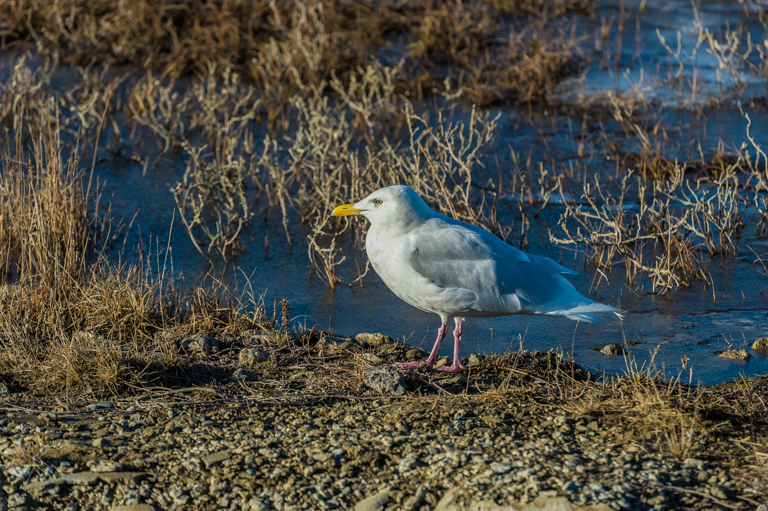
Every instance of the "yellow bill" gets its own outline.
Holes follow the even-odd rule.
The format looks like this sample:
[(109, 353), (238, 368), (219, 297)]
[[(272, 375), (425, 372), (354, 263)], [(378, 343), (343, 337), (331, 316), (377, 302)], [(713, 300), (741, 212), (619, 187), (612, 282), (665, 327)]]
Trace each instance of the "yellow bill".
[(348, 215), (357, 214), (363, 210), (352, 207), (356, 204), (347, 204), (345, 205), (341, 205), (335, 208), (332, 213), (333, 216), (339, 216), (339, 217)]

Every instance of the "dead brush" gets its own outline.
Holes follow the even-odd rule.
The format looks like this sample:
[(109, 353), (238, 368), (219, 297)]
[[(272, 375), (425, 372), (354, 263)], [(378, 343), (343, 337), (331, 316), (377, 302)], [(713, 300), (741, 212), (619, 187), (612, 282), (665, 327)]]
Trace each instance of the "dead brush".
[(28, 438), (18, 440), (14, 447), (10, 449), (10, 453), (3, 455), (5, 464), (7, 468), (20, 467), (30, 467), (35, 470), (42, 470), (47, 466), (42, 457), (46, 449), (43, 438)]
[[(369, 98), (392, 96), (391, 72), (382, 69), (383, 76), (376, 80), (369, 69), (359, 71), (364, 77), (363, 86), (347, 88), (341, 106), (335, 106), (321, 93), (322, 87), (315, 88), (309, 96), (297, 95), (292, 100), (292, 106), (297, 115), (297, 128), (292, 136), (283, 137), (282, 143), (267, 136), (259, 165), (273, 197), (283, 211), (283, 224), (289, 239), (288, 208), (296, 210), (303, 220), (312, 219), (313, 231), (309, 236), (310, 258), (317, 271), (331, 288), (338, 282), (335, 271), (341, 257), (335, 240), (339, 233), (331, 234), (327, 229), (333, 207), (354, 197), (361, 198), (381, 187), (394, 184), (407, 184), (423, 196), (436, 210), (470, 222), (487, 222), (489, 229), (505, 234), (493, 215), (486, 215), (483, 211), (486, 190), (479, 192), (472, 186), (475, 173), (482, 168), (482, 149), (491, 142), (497, 122), (473, 109), (467, 122), (450, 123), (444, 120), (440, 111), (434, 124), (424, 115), (416, 115), (409, 103), (404, 102), (402, 115), (408, 134), (403, 145), (384, 136), (382, 124), (388, 122), (392, 114), (391, 106), (384, 108)], [(366, 130), (366, 138), (354, 144), (358, 126)], [(354, 126), (350, 118), (361, 118), (365, 124)]]
[(495, 82), (499, 91), (504, 94), (513, 94), (517, 102), (526, 102), (545, 99), (562, 80), (577, 73), (587, 59), (579, 47), (579, 40), (575, 33), (575, 27), (571, 27), (570, 33), (561, 28), (557, 33), (543, 26), (526, 27), (520, 30), (512, 30), (502, 50), (498, 50), (501, 56), (501, 61)]
[(158, 145), (161, 149), (159, 158), (173, 147), (180, 147), (181, 143), (185, 136), (192, 99), (191, 94), (182, 94), (175, 90), (175, 81), (171, 80), (165, 83), (150, 72), (132, 88), (128, 102), (128, 108), (132, 118), (136, 123), (149, 129), (155, 137), (159, 137)]
[[(238, 75), (225, 71), (220, 86), (216, 80), (212, 69), (205, 83), (193, 86), (193, 93), (201, 110), (192, 113), (189, 130), (199, 129), (211, 144), (197, 147), (185, 139), (182, 146), (190, 158), (183, 179), (172, 190), (182, 222), (189, 237), (198, 251), (212, 263), (212, 252), (227, 261), (237, 252), (239, 235), (252, 216), (251, 207), (246, 192), (246, 182), (254, 173), (254, 158), (249, 144), (250, 122), (254, 120), (260, 104), (253, 87), (241, 90)], [(209, 146), (212, 153), (206, 153)]]
[[(66, 162), (61, 153), (59, 110), (54, 102), (44, 101), (38, 104), (19, 102), (15, 104), (14, 119), (17, 124), (14, 138), (10, 139), (0, 162), (0, 209), (3, 213), (4, 222), (0, 223), (0, 244), (4, 252), (5, 276), (22, 276), (21, 285), (29, 285), (37, 281), (44, 281), (53, 299), (66, 291), (56, 287), (63, 276), (74, 281), (82, 280), (86, 267), (85, 252), (91, 241), (91, 232), (96, 220), (87, 213), (90, 201), (94, 200), (82, 173), (77, 164), (77, 147)], [(30, 133), (32, 149), (28, 153), (24, 141), (25, 132)]]
[(458, 64), (462, 68), (469, 68), (471, 62), (481, 54), (494, 41), (500, 29), (500, 25), (490, 9), (481, 3), (452, 0), (448, 2), (427, 2), (414, 17), (417, 21), (412, 29), (411, 42), (409, 46), (409, 56), (415, 60), (434, 63), (451, 62)]
[(589, 415), (620, 416), (626, 423), (627, 438), (636, 441), (650, 450), (667, 452), (681, 459), (687, 458), (694, 446), (694, 429), (706, 426), (699, 417), (700, 410), (704, 405), (704, 390), (697, 386), (683, 384), (680, 380), (682, 373), (676, 378), (669, 380), (654, 363), (655, 351), (648, 362), (639, 367), (633, 357), (626, 357), (625, 373), (602, 382), (581, 381), (571, 383), (572, 388), (565, 406), (576, 416)]
[[(741, 216), (744, 206), (738, 191), (738, 178), (735, 167), (728, 168), (711, 184), (693, 184), (685, 179), (685, 169), (676, 164), (672, 178), (662, 181), (654, 181), (650, 187), (639, 177), (636, 182), (634, 199), (629, 200), (631, 172), (623, 178), (618, 193), (612, 195), (604, 192), (599, 182), (585, 184), (582, 197), (588, 203), (586, 208), (567, 203), (559, 222), (564, 237), (559, 237), (549, 232), (551, 241), (558, 244), (588, 246), (592, 251), (590, 257), (599, 268), (608, 269), (619, 260), (625, 267), (627, 281), (634, 286), (637, 276), (650, 277), (653, 292), (663, 293), (670, 289), (690, 285), (693, 279), (708, 281), (701, 252), (713, 255), (733, 252), (736, 248), (736, 237), (742, 225)], [(564, 191), (561, 186), (559, 192), (565, 198)]]

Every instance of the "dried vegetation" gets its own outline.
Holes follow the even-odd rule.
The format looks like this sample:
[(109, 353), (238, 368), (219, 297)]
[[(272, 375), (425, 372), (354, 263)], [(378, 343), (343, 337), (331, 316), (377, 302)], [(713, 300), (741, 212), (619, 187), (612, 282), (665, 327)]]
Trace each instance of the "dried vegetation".
[[(35, 43), (36, 58), (18, 57), (0, 89), (0, 120), (10, 133), (0, 151), (0, 246), (7, 285), (2, 292), (0, 369), (6, 378), (40, 391), (119, 390), (163, 378), (179, 377), (188, 361), (155, 333), (232, 332), (274, 327), (257, 295), (224, 289), (214, 277), (191, 289), (174, 279), (169, 243), (157, 235), (130, 263), (116, 262), (105, 255), (124, 239), (133, 222), (116, 221), (108, 204), (102, 204), (97, 166), (102, 154), (134, 160), (150, 173), (178, 158), (186, 169), (170, 187), (177, 207), (176, 216), (195, 248), (210, 262), (232, 262), (242, 249), (242, 235), (257, 214), (280, 216), (287, 240), (306, 249), (314, 271), (331, 289), (343, 283), (355, 251), (362, 249), (363, 222), (331, 219), (333, 207), (396, 182), (412, 186), (435, 210), (484, 227), (512, 243), (525, 244), (532, 220), (555, 201), (561, 205), (560, 223), (550, 234), (552, 241), (586, 253), (598, 269), (598, 285), (618, 266), (633, 288), (660, 293), (701, 280), (710, 284), (708, 261), (737, 252), (746, 213), (758, 213), (758, 233), (768, 224), (768, 158), (748, 131), (744, 145), (691, 161), (672, 161), (665, 150), (667, 135), (650, 113), (653, 106), (639, 85), (629, 94), (611, 94), (584, 109), (576, 166), (558, 168), (554, 160), (533, 162), (523, 148), (512, 148), (510, 169), (497, 161), (505, 119), (483, 107), (507, 102), (549, 115), (551, 92), (592, 62), (571, 16), (593, 12), (594, 1), (345, 2), (312, 0), (304, 2), (105, 2), (22, 0), (0, 5), (0, 38), (11, 49)], [(723, 87), (747, 71), (765, 73), (760, 48), (752, 55), (730, 31), (722, 38), (698, 25), (699, 45), (718, 59)], [(589, 389), (624, 396), (636, 391), (638, 417), (655, 408), (680, 407), (681, 387), (661, 392), (655, 375)], [(690, 448), (680, 436), (694, 426), (690, 418), (661, 415), (654, 438), (683, 453)], [(278, 356), (312, 358), (311, 342), (291, 346), (286, 331)], [(593, 174), (589, 166), (605, 154), (616, 155), (616, 175)], [(59, 63), (75, 65), (72, 88), (52, 86)], [(615, 149), (619, 137), (636, 139), (639, 152), (620, 155)], [(764, 275), (766, 256), (755, 253), (755, 268)], [(499, 358), (497, 373), (509, 372), (509, 359)], [(688, 57), (666, 44), (683, 68)], [(602, 122), (614, 123), (618, 135), (606, 135)], [(360, 384), (362, 365), (351, 368)], [(440, 386), (424, 375), (425, 388)], [(366, 273), (358, 266), (356, 283)]]

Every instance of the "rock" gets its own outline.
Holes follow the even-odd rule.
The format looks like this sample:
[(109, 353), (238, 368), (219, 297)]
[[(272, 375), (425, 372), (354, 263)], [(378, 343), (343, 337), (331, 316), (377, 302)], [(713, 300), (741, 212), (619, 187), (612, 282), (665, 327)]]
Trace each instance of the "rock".
[(747, 350), (743, 349), (730, 349), (726, 351), (719, 354), (720, 357), (725, 359), (745, 361), (750, 360), (751, 356)]
[(444, 356), (437, 359), (435, 365), (438, 366), (446, 366), (451, 365), (452, 362), (450, 358)]
[(231, 380), (244, 382), (255, 381), (259, 380), (260, 374), (255, 372), (240, 368), (233, 372), (231, 376)]
[(751, 347), (753, 350), (757, 350), (768, 351), (768, 336), (760, 338), (753, 342)]
[(0, 383), (0, 395), (5, 395), (10, 394), (10, 389), (8, 385), (4, 383)]
[(272, 339), (273, 339), (274, 335), (266, 331), (250, 329), (245, 331), (240, 334), (240, 338), (244, 341), (254, 344), (269, 344)]
[(93, 472), (101, 473), (110, 472), (117, 472), (123, 470), (123, 465), (110, 460), (100, 460), (96, 461), (91, 461), (85, 464)]
[(134, 504), (132, 505), (125, 505), (112, 507), (110, 511), (155, 511), (154, 507), (148, 504)]
[(151, 474), (144, 472), (137, 472), (107, 472), (99, 474), (99, 478), (103, 481), (107, 483), (116, 482), (128, 483), (141, 480), (142, 479), (149, 476)]
[(405, 354), (405, 360), (409, 362), (422, 360), (428, 357), (429, 353), (424, 350), (420, 348), (409, 349)]
[(694, 468), (698, 470), (703, 470), (706, 463), (702, 460), (694, 458), (688, 458), (683, 461), (686, 466)]
[(7, 469), (8, 474), (13, 477), (19, 479), (25, 479), (32, 474), (32, 467), (28, 465), (21, 466), (17, 466)]
[(239, 365), (247, 369), (254, 368), (256, 365), (269, 360), (269, 354), (265, 351), (258, 348), (245, 348), (240, 351), (239, 356)]
[(27, 502), (27, 497), (20, 493), (14, 493), (8, 497), (8, 508), (14, 508), (24, 506)]
[(464, 364), (465, 366), (470, 367), (477, 366), (481, 361), (480, 357), (476, 354), (475, 353), (471, 353), (467, 358), (465, 363)]
[(360, 333), (355, 336), (355, 339), (360, 342), (365, 342), (372, 345), (377, 346), (383, 344), (389, 344), (394, 342), (392, 338), (386, 335), (379, 333)]
[(48, 448), (41, 454), (41, 458), (45, 460), (50, 460), (59, 459), (68, 461), (79, 462), (92, 458), (94, 451), (92, 443), (84, 441), (69, 440), (65, 440), (56, 448)]
[(38, 497), (40, 495), (44, 492), (53, 490), (55, 492), (55, 488), (64, 482), (64, 478), (53, 478), (55, 479), (50, 479), (26, 484), (22, 485), (22, 489), (34, 497)]
[(390, 500), (388, 488), (357, 503), (354, 508), (354, 511), (381, 511)]
[(154, 340), (157, 344), (162, 345), (168, 344), (172, 342), (174, 337), (173, 332), (164, 330), (154, 332)]
[(376, 355), (369, 353), (364, 353), (360, 355), (360, 358), (369, 363), (373, 365), (379, 365), (383, 363), (384, 363), (384, 359)]
[(624, 354), (625, 352), (624, 348), (618, 344), (608, 344), (601, 349), (600, 352), (606, 355), (613, 356)]
[(87, 405), (87, 409), (91, 411), (102, 410), (110, 409), (114, 408), (114, 407), (113, 403), (109, 402), (98, 402), (98, 403)]
[(218, 341), (212, 337), (204, 334), (195, 334), (182, 341), (181, 346), (188, 351), (199, 354), (210, 354), (213, 348), (218, 345)]
[[(537, 498), (531, 503), (523, 503), (508, 505), (499, 505), (491, 501), (472, 502), (469, 508), (478, 511), (612, 511), (612, 508), (606, 504), (601, 504), (585, 506), (581, 506), (571, 503), (566, 497), (546, 496)], [(454, 504), (453, 507), (443, 509), (440, 511), (452, 511), (461, 509)], [(434, 511), (438, 511), (437, 507)]]
[(344, 350), (349, 351), (361, 348), (361, 345), (353, 339), (349, 338), (323, 334), (317, 345), (323, 349), (327, 348), (331, 351), (337, 351)]
[(93, 440), (92, 445), (97, 448), (104, 448), (110, 446), (110, 442), (106, 439), (104, 438), (97, 438)]
[(251, 511), (267, 511), (268, 507), (259, 499), (253, 496), (248, 502), (248, 509)]
[(201, 458), (203, 462), (207, 468), (217, 465), (231, 458), (229, 452), (219, 452), (214, 454), (212, 454)]
[(406, 393), (405, 382), (402, 375), (398, 371), (391, 367), (381, 367), (366, 370), (364, 379), (365, 384), (377, 393), (393, 395), (402, 395)]
[(454, 487), (446, 492), (434, 508), (434, 511), (459, 511), (460, 509), (459, 505), (456, 502), (460, 488)]
[(89, 472), (80, 472), (71, 474), (67, 474), (63, 475), (62, 479), (66, 482), (73, 485), (95, 485), (99, 480), (100, 474), (95, 472), (87, 471)]

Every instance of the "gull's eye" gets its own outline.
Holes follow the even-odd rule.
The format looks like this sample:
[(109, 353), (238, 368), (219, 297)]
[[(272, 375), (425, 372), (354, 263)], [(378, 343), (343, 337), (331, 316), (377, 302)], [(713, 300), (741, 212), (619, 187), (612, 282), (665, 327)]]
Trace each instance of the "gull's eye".
[(377, 206), (382, 204), (383, 202), (383, 201), (379, 199), (376, 199), (373, 201), (376, 206), (377, 204)]

